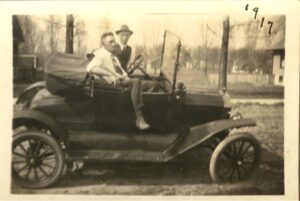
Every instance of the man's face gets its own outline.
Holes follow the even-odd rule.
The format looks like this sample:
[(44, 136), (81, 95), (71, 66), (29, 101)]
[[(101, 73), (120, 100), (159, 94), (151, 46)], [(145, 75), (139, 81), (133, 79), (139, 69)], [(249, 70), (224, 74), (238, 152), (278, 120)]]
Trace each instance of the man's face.
[(116, 43), (114, 36), (110, 36), (110, 35), (106, 37), (102, 40), (102, 44), (104, 48), (110, 52), (113, 52), (115, 47)]
[(126, 32), (120, 32), (119, 34), (120, 42), (124, 45), (126, 45), (130, 37), (130, 33)]

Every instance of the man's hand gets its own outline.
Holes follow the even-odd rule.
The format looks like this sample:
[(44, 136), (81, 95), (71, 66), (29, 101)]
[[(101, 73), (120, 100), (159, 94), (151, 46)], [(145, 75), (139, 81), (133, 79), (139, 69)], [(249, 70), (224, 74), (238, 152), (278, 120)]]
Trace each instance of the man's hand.
[(114, 80), (113, 85), (116, 86), (123, 85), (124, 84), (128, 84), (128, 83), (130, 80), (131, 79), (127, 76), (123, 76), (125, 77), (119, 77), (119, 78)]
[(121, 79), (124, 81), (129, 81), (131, 79), (127, 76), (126, 76)]
[(120, 79), (116, 79), (115, 81), (114, 79), (113, 85), (115, 86), (119, 86), (121, 82), (121, 80)]

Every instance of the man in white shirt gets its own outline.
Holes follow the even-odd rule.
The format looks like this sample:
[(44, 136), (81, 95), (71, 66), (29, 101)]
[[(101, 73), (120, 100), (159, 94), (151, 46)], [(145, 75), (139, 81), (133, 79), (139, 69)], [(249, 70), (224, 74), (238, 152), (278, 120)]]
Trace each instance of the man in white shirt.
[(102, 47), (94, 52), (94, 57), (91, 61), (87, 66), (87, 71), (91, 73), (95, 76), (96, 80), (102, 78), (109, 84), (118, 87), (126, 87), (130, 88), (131, 92), (131, 98), (135, 113), (136, 113), (136, 126), (141, 130), (149, 128), (149, 126), (145, 120), (142, 113), (141, 108), (142, 104), (143, 104), (141, 91), (142, 91), (141, 83), (139, 79), (130, 79), (127, 73), (123, 70), (119, 61), (117, 57), (113, 53), (115, 49), (116, 42), (114, 36), (112, 32), (104, 32), (101, 37), (101, 41)]

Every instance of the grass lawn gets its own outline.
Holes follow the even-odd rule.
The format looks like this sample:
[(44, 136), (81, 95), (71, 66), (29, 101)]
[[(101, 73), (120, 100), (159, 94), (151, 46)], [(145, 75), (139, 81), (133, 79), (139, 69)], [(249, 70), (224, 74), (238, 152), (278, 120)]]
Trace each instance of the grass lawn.
[(284, 127), (283, 123), (284, 115), (284, 105), (282, 104), (271, 105), (263, 104), (236, 104), (233, 108), (233, 112), (237, 111), (242, 113), (244, 118), (250, 118), (255, 119), (257, 123), (257, 127), (249, 128), (247, 131), (254, 133), (255, 135), (269, 151), (282, 157), (283, 157), (283, 139)]
[(247, 83), (237, 83), (235, 84), (229, 84), (227, 88), (228, 88), (228, 92), (231, 96), (233, 98), (266, 98), (283, 99), (284, 97), (284, 88), (283, 86), (265, 85), (255, 85)]

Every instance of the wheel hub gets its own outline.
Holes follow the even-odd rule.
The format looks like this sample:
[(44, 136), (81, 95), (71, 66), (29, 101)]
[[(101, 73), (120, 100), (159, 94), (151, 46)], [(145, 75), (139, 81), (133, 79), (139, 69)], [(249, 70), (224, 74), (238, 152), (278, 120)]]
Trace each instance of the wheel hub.
[(40, 165), (42, 161), (41, 162), (41, 158), (40, 160), (39, 158), (35, 156), (32, 156), (28, 158), (27, 163), (32, 167), (36, 167)]
[(238, 166), (240, 166), (244, 163), (240, 160), (238, 160), (237, 163)]
[(231, 160), (231, 165), (236, 167), (237, 166), (242, 166), (243, 164), (243, 159), (237, 158)]

